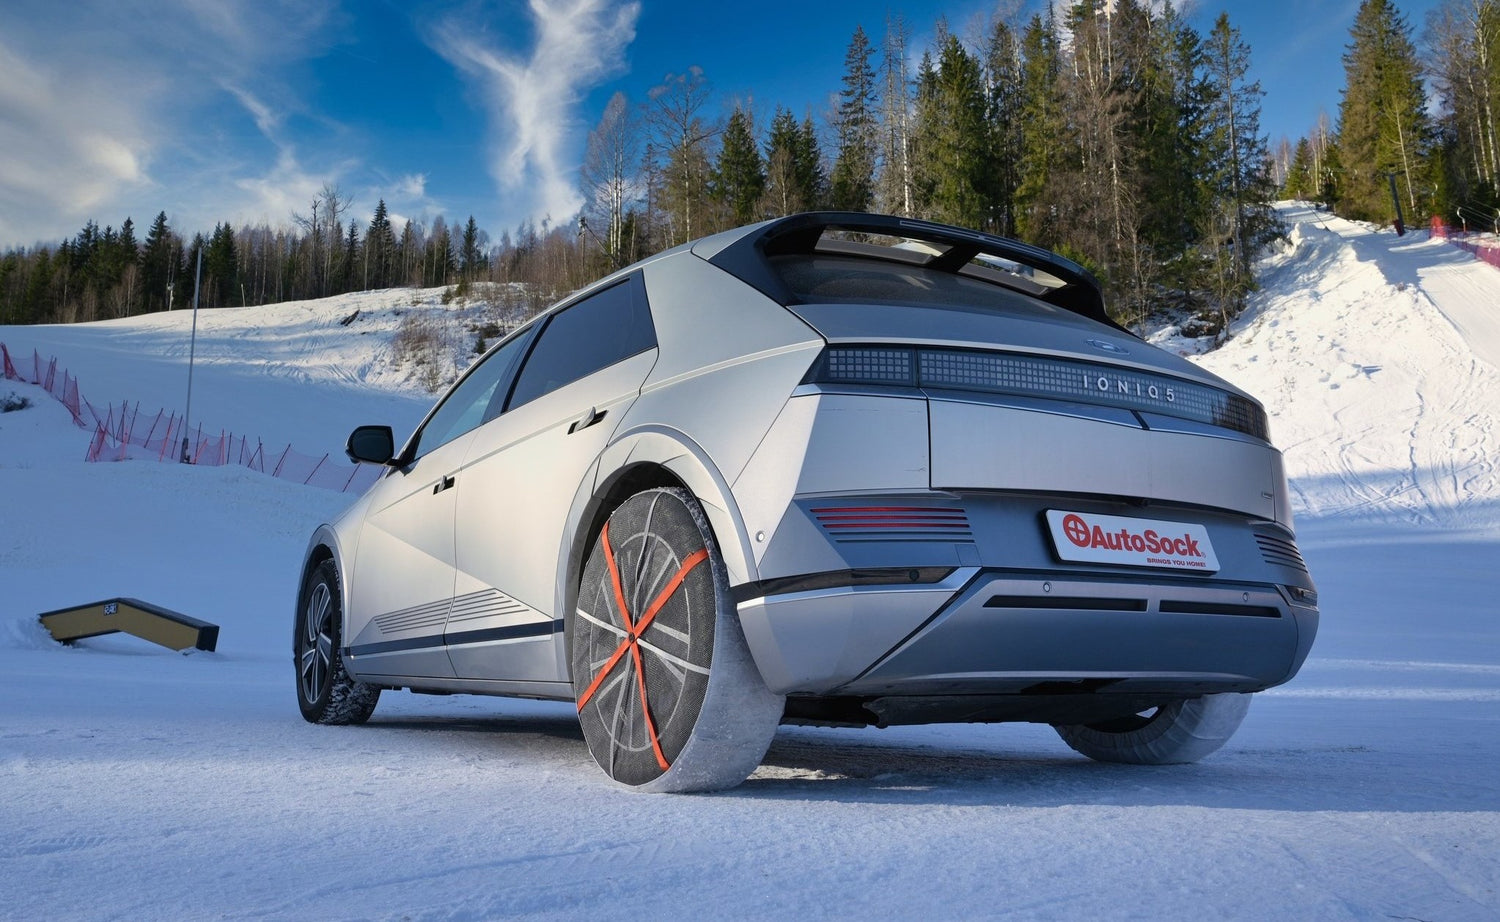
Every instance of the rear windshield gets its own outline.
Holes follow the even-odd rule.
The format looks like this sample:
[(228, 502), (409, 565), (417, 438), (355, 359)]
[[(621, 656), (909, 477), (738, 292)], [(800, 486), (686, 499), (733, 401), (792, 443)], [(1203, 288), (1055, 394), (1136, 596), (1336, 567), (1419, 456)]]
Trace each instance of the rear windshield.
[[(887, 260), (821, 254), (773, 256), (770, 261), (773, 269), (799, 301), (806, 303), (895, 303), (939, 307), (1007, 311), (1035, 309), (1041, 306), (1034, 299), (982, 278), (987, 273), (1000, 274), (1003, 270), (972, 265), (962, 269), (960, 274)], [(1007, 272), (1004, 284), (1025, 284), (1025, 279)]]

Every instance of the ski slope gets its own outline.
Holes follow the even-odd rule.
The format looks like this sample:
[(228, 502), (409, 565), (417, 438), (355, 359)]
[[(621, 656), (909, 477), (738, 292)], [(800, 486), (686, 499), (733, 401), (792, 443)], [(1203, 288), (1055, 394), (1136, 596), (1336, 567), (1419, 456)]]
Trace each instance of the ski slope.
[(1285, 454), (1302, 516), (1335, 519), (1371, 515), (1391, 522), (1450, 530), (1493, 529), (1500, 481), (1496, 466), (1500, 440), (1495, 424), (1500, 402), (1500, 272), (1456, 248), (1421, 233), (1402, 238), (1301, 206), (1287, 205), (1282, 211), (1290, 226), (1290, 244), (1267, 262), (1255, 310), (1237, 325), (1233, 341), (1201, 363), (1259, 396), (1273, 418), (1273, 435)]
[[(305, 537), (349, 498), (230, 467), (83, 463), (88, 437), (41, 389), (0, 382), (36, 405), (0, 416), (0, 919), (565, 919), (669, 914), (708, 919), (1140, 919), (1495, 920), (1500, 914), (1500, 491), (1493, 466), (1500, 401), (1500, 273), (1423, 234), (1401, 238), (1288, 203), (1289, 244), (1266, 262), (1263, 289), (1225, 347), (1197, 359), (1265, 400), (1296, 492), (1300, 544), (1322, 592), (1323, 628), (1306, 667), (1293, 683), (1258, 696), (1241, 731), (1221, 752), (1194, 766), (1140, 767), (1095, 764), (1075, 755), (1046, 727), (1016, 725), (847, 730), (783, 727), (762, 766), (741, 788), (714, 796), (636, 796), (605, 786), (565, 704), (387, 693), (369, 726), (340, 729), (305, 725), (294, 701), (289, 627)], [(436, 293), (389, 293), (201, 315), (194, 401), (207, 422), (313, 450), (337, 450), (353, 424), (385, 421), (410, 429), (431, 399), (389, 363), (397, 311), (436, 306)], [(189, 316), (181, 312), (98, 325), (0, 329), (12, 352), (56, 354), (92, 401), (127, 398), (148, 407), (181, 405)], [(221, 624), (219, 652), (178, 655), (120, 636), (57, 647), (34, 622), (40, 611), (124, 594)]]

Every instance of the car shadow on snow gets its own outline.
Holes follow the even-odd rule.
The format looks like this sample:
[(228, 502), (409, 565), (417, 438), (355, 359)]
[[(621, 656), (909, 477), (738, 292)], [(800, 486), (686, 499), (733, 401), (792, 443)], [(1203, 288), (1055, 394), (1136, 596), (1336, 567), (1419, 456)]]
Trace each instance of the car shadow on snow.
[[(1110, 806), (1125, 807), (1176, 806), (1284, 811), (1387, 812), (1500, 812), (1500, 789), (1472, 765), (1401, 747), (1358, 745), (1306, 737), (1284, 746), (1256, 742), (1236, 743), (1198, 764), (1162, 766), (1098, 764), (1070, 752), (1044, 728), (1017, 729), (1015, 741), (981, 740), (981, 746), (906, 738), (875, 740), (874, 735), (892, 731), (782, 727), (759, 768), (741, 786), (704, 797), (799, 802), (906, 804), (933, 803), (1014, 807)], [(421, 737), (419, 749), (424, 753), (466, 757), (482, 770), (485, 761), (577, 776), (577, 781), (612, 787), (590, 762), (578, 724), (568, 707), (527, 702), (525, 711), (377, 715), (361, 732)]]
[(1470, 771), (1458, 764), (1445, 771), (1424, 754), (1396, 753), (1359, 746), (1305, 746), (1280, 749), (1230, 748), (1197, 764), (1158, 766), (1099, 764), (1067, 752), (950, 750), (922, 745), (874, 745), (788, 734), (781, 732), (759, 770), (734, 794), (764, 799), (888, 803), (946, 803), (1019, 807), (1106, 806), (1174, 806), (1312, 812), (1492, 812), (1500, 809), (1500, 791), (1484, 771)]

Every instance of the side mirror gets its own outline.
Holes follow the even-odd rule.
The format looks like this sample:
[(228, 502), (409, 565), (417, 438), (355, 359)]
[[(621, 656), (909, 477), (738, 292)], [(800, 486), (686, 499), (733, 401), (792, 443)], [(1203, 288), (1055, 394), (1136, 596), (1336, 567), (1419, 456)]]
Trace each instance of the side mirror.
[(351, 433), (346, 444), (346, 453), (352, 461), (386, 465), (392, 461), (395, 451), (393, 429), (388, 426), (360, 426)]

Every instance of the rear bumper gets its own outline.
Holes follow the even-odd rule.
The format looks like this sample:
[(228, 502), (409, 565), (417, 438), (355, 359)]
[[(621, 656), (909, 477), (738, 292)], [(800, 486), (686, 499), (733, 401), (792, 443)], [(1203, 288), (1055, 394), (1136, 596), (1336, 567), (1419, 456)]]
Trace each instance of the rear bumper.
[(841, 587), (763, 596), (741, 602), (739, 611), (746, 638), (769, 687), (782, 694), (865, 698), (997, 695), (1048, 696), (1085, 692), (1175, 698), (1222, 692), (1254, 692), (1288, 681), (1302, 665), (1317, 631), (1317, 607), (1296, 601), (1292, 589), (1274, 584), (1206, 579), (1162, 579), (1149, 576), (1102, 576), (1053, 570), (1026, 572), (968, 567), (955, 569), (942, 582), (921, 585)]

